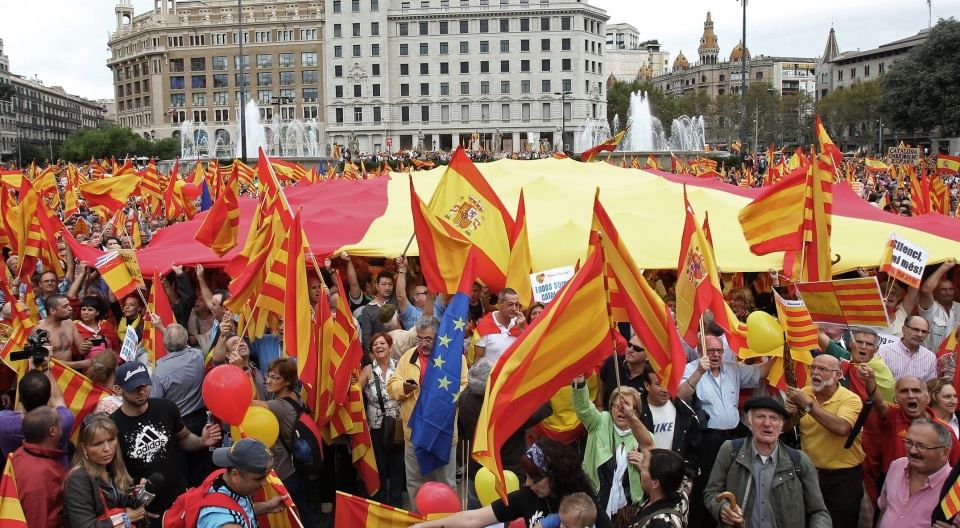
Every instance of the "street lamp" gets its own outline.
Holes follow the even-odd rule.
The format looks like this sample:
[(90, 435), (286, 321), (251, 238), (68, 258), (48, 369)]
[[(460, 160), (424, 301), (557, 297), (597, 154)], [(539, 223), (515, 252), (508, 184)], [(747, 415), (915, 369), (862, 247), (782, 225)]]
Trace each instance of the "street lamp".
[(242, 22), (243, 15), (242, 10), (242, 0), (238, 0), (238, 32), (240, 81), (239, 83), (240, 127), (241, 155), (241, 161), (246, 164), (247, 160), (246, 129), (245, 131), (245, 106), (246, 100), (244, 86), (244, 67), (243, 44), (244, 36)]
[(740, 136), (741, 150), (740, 149), (741, 167), (745, 159), (746, 133), (746, 112), (747, 90), (747, 81), (748, 69), (746, 39), (746, 14), (747, 0), (741, 0), (743, 11), (742, 35), (741, 66), (741, 119)]
[(155, 141), (155, 134), (156, 134), (155, 130), (152, 130), (150, 131), (151, 141)]
[(775, 132), (774, 131), (775, 121), (774, 117), (775, 109), (775, 98), (776, 90), (772, 88), (767, 90), (771, 97), (771, 106), (770, 129), (770, 142), (772, 147), (775, 142), (774, 137)]
[(47, 134), (50, 153), (50, 157), (48, 165), (52, 165), (53, 163), (52, 139), (52, 138), (50, 129), (44, 129), (44, 132)]
[(18, 139), (17, 143), (18, 147), (18, 162), (19, 160), (18, 168), (22, 170), (23, 167), (21, 146), (22, 140), (22, 132), (18, 127), (17, 134)]
[(554, 92), (554, 94), (561, 97), (561, 118), (562, 122), (561, 133), (561, 142), (563, 147), (563, 151), (567, 150), (566, 146), (565, 129), (566, 118), (565, 111), (565, 97), (573, 94), (572, 91), (565, 90), (560, 92)]

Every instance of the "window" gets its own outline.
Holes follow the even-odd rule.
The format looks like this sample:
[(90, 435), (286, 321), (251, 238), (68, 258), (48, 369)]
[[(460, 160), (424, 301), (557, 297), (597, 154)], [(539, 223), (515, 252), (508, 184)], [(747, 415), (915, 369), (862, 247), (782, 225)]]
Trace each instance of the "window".
[(379, 0), (371, 0), (370, 4), (371, 6), (371, 11), (379, 11)]
[(567, 31), (571, 30), (571, 18), (569, 17), (561, 17), (561, 30)]
[(870, 65), (865, 65), (864, 68), (864, 76), (869, 76), (870, 74)]
[(218, 74), (213, 76), (213, 88), (228, 88), (228, 74)]
[(842, 81), (843, 79), (843, 72), (842, 70), (838, 70), (837, 72), (838, 76), (838, 80)]
[(878, 74), (880, 74), (884, 73), (885, 69), (885, 65), (883, 62), (879, 62), (881, 63), (878, 63), (878, 70), (877, 68)]
[(256, 56), (257, 64), (257, 68), (272, 68), (272, 55), (268, 54), (260, 55), (259, 54)]
[(441, 62), (440, 65), (440, 74), (444, 75), (445, 74), (449, 74), (449, 63), (447, 62)]
[(317, 52), (301, 52), (301, 67), (310, 67), (317, 66)]
[(544, 121), (551, 119), (551, 103), (545, 101), (542, 105), (542, 117)]
[(351, 3), (352, 12), (356, 13), (360, 11), (360, 1), (358, 0), (352, 0)]
[(400, 67), (400, 75), (403, 76), (409, 75), (409, 64), (401, 64)]
[(571, 39), (569, 38), (565, 38), (561, 39), (561, 50), (564, 51), (570, 51), (571, 49)]
[(461, 105), (461, 120), (464, 124), (465, 123), (469, 122), (470, 118), (470, 109), (469, 105)]
[(336, 38), (338, 38), (342, 37), (342, 25), (340, 24), (334, 24), (334, 35), (332, 35)]
[(270, 104), (273, 96), (272, 90), (257, 90), (258, 98), (258, 102), (266, 104)]
[(305, 88), (302, 90), (303, 100), (310, 102), (314, 102), (318, 100), (318, 88)]
[(255, 42), (271, 42), (271, 31), (258, 31), (254, 32), (255, 36)]
[(407, 44), (400, 44), (399, 49), (399, 55), (402, 56), (408, 56), (409, 54), (409, 45)]
[(530, 31), (530, 19), (528, 18), (521, 18), (520, 21), (520, 31), (522, 32), (526, 32)]
[(334, 46), (334, 56), (338, 58), (342, 57), (343, 56), (342, 47), (343, 46)]
[(440, 53), (441, 55), (445, 55), (449, 53), (449, 46), (447, 42), (441, 42), (440, 45)]
[(460, 72), (461, 74), (465, 74), (469, 73), (469, 62), (460, 62)]
[(500, 93), (503, 94), (509, 94), (510, 92), (510, 82), (508, 81), (501, 81), (501, 86)]
[(194, 116), (194, 122), (203, 123), (207, 121), (207, 110), (196, 110), (193, 112)]
[(509, 40), (501, 40), (500, 43), (500, 49), (501, 53), (508, 53), (510, 48), (509, 43), (510, 45)]
[(542, 90), (540, 90), (544, 93), (549, 93), (551, 90), (551, 83), (549, 79), (545, 79), (541, 81), (542, 83)]
[(509, 19), (500, 19), (499, 23), (500, 29), (499, 29), (501, 33), (504, 33), (509, 32)]
[[(338, 123), (343, 123), (344, 121), (343, 112), (343, 108), (336, 108), (335, 111), (335, 121)], [(335, 4), (339, 4), (339, 2), (335, 2)]]
[(550, 49), (550, 39), (541, 39), (541, 50), (544, 51), (549, 51)]
[(420, 43), (419, 47), (420, 51), (420, 55), (425, 55), (429, 54), (429, 44), (427, 43)]
[(379, 36), (379, 22), (372, 22), (371, 25), (371, 35), (374, 36)]
[(371, 72), (372, 76), (380, 76), (380, 64), (373, 64), (371, 67)]
[(292, 100), (296, 98), (295, 90), (293, 89), (281, 89), (280, 92), (280, 97), (285, 98)]
[(206, 88), (206, 75), (200, 75), (198, 76), (192, 76), (192, 88), (199, 89)]
[(419, 25), (419, 35), (427, 35), (429, 34), (428, 27), (428, 23), (426, 22), (420, 22)]
[(480, 105), (481, 115), (481, 121), (485, 123), (489, 122), (490, 116), (490, 109), (489, 104), (484, 103)]
[(546, 72), (552, 71), (551, 70), (551, 68), (550, 59), (542, 59), (541, 69), (541, 71)]
[(500, 69), (501, 73), (508, 73), (510, 70), (510, 62), (508, 61), (501, 61), (501, 64)]
[[(223, 45), (227, 44), (227, 37), (225, 33), (221, 34), (212, 34), (212, 44), (217, 45)], [(157, 45), (158, 39), (154, 38), (154, 47), (158, 46)]]
[(380, 45), (378, 44), (372, 44), (371, 47), (371, 56), (379, 56), (380, 54)]
[(310, 29), (308, 30), (300, 30), (300, 41), (306, 41), (317, 40), (317, 29)]
[(401, 106), (401, 122), (406, 123), (408, 123), (410, 119), (409, 118), (409, 106)]
[(373, 121), (378, 123), (382, 121), (381, 112), (381, 107), (373, 107)]
[(541, 31), (549, 31), (550, 29), (550, 18), (548, 17), (543, 17), (540, 19)]
[[(294, 39), (294, 30), (277, 30), (277, 42), (291, 41), (295, 40)], [(302, 38), (301, 38), (301, 40), (307, 40)]]
[[(192, 102), (193, 106), (206, 106), (206, 94), (202, 92), (198, 93), (192, 93)], [(138, 101), (139, 103), (139, 98)]]
[(358, 123), (362, 122), (362, 107), (354, 107), (354, 121)]
[(400, 36), (405, 36), (409, 34), (409, 32), (408, 23), (404, 22), (400, 23), (399, 24), (398, 30)]
[(279, 67), (284, 68), (294, 67), (294, 55), (291, 53), (280, 53), (279, 56)]
[(465, 41), (461, 41), (463, 42), (460, 42), (460, 53), (463, 54), (469, 53), (469, 43)]
[(480, 86), (480, 94), (483, 95), (488, 95), (490, 92), (490, 85), (489, 81), (481, 81)]
[[(171, 106), (177, 107), (181, 107), (185, 105), (185, 94), (180, 93), (178, 94), (171, 94)], [(120, 110), (123, 110), (122, 106)], [(123, 102), (121, 100), (121, 105)]]
[(238, 87), (250, 87), (250, 74), (246, 73), (241, 74), (235, 74), (235, 85)]
[(409, 97), (409, 84), (401, 84), (400, 87), (400, 93), (401, 97)]
[(352, 46), (352, 56), (355, 57), (360, 57), (361, 55), (361, 46), (360, 44), (356, 44)]
[(479, 21), (480, 27), (480, 33), (488, 33), (489, 31), (489, 21), (487, 20), (481, 20)]
[(460, 93), (462, 95), (468, 95), (469, 93), (469, 82), (461, 82)]
[(480, 61), (480, 73), (489, 73), (489, 61)]
[(856, 77), (856, 68), (851, 68), (850, 71), (850, 78), (853, 79)]
[(429, 75), (429, 63), (420, 63), (419, 67), (420, 69), (420, 74), (423, 75)]
[(335, 67), (335, 77), (342, 77), (343, 75), (343, 69), (342, 65), (338, 65), (336, 66)]
[(572, 63), (571, 59), (562, 59), (562, 71), (571, 71), (572, 67)]
[(570, 79), (563, 79), (562, 82), (562, 90), (567, 92), (572, 91), (572, 80)]
[[(191, 71), (196, 72), (201, 72), (206, 70), (205, 63), (205, 58), (191, 58)], [(138, 72), (139, 68), (135, 67), (135, 76), (138, 76)]]
[(358, 98), (362, 97), (362, 86), (360, 85), (353, 85), (353, 97)]
[(430, 118), (429, 111), (429, 106), (423, 105), (425, 106), (421, 106), (421, 121), (424, 122), (429, 122)]
[(521, 83), (521, 93), (531, 93), (531, 85), (529, 80), (522, 80)]
[(530, 50), (530, 40), (528, 39), (524, 39), (520, 41), (520, 51), (523, 52), (529, 52)]
[(183, 45), (183, 39), (182, 35), (177, 37), (168, 37), (168, 47), (182, 47)]
[(444, 96), (445, 95), (449, 95), (449, 84), (448, 82), (444, 82), (440, 84), (440, 95)]
[[(170, 72), (184, 72), (184, 59), (170, 59)], [(119, 80), (123, 80), (122, 78)], [(129, 74), (128, 77), (129, 79)]]
[(359, 37), (361, 36), (361, 32), (360, 23), (353, 23), (352, 26), (352, 35), (355, 37)]
[(219, 92), (213, 92), (214, 105), (221, 106), (225, 106), (229, 104), (228, 92), (224, 91)]
[(469, 21), (465, 20), (461, 20), (460, 22), (459, 20), (459, 32), (460, 34), (464, 34), (468, 33)]
[(381, 91), (380, 84), (373, 84), (372, 87), (372, 96), (377, 97), (381, 96)]
[(342, 85), (338, 85), (336, 86), (335, 87), (335, 98), (343, 98), (344, 96), (344, 90)]
[(303, 108), (303, 119), (314, 119), (318, 117), (318, 106), (307, 106)]
[(447, 21), (440, 21), (439, 24), (439, 34), (448, 34), (449, 32), (449, 22)]
[(182, 76), (175, 76), (170, 78), (171, 84), (170, 88), (173, 90), (181, 90), (185, 88), (184, 77)]
[[(234, 44), (238, 44), (240, 39), (239, 33), (235, 32), (232, 35), (232, 43)], [(249, 43), (249, 33), (245, 32), (244, 32), (242, 36), (243, 43), (245, 44)]]
[(483, 53), (488, 53), (489, 51), (489, 41), (480, 41), (480, 52)]
[(317, 70), (302, 70), (302, 84), (309, 85), (318, 83), (318, 79)]

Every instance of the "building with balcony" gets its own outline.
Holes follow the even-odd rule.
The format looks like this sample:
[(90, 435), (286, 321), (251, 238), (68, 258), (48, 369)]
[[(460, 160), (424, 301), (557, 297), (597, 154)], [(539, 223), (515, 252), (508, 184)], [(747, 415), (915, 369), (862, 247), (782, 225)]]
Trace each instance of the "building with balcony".
[[(104, 117), (105, 109), (99, 102), (69, 94), (61, 86), (47, 86), (37, 77), (29, 79), (12, 73), (11, 81), (14, 91), (12, 103), (15, 123), (15, 136), (18, 134), (22, 141), (33, 143), (39, 147), (53, 149), (62, 144), (69, 134), (83, 128), (96, 128)], [(14, 149), (9, 157), (14, 158), (18, 155)]]
[(369, 153), (421, 147), (426, 150), (449, 149), (468, 144), (492, 150), (515, 151), (543, 147), (558, 148), (561, 132), (565, 131), (562, 144), (574, 149), (575, 130), (586, 119), (606, 119), (605, 68), (605, 11), (578, 0), (327, 0), (323, 50), (326, 139), (328, 149), (334, 142)]
[(11, 81), (9, 58), (4, 52), (3, 41), (0, 38), (0, 160), (12, 159), (16, 143), (16, 128), (15, 115), (13, 109), (13, 95), (14, 91)]
[(233, 157), (239, 137), (241, 91), (247, 101), (256, 101), (257, 108), (247, 105), (247, 131), (263, 123), (264, 141), (273, 155), (308, 156), (308, 145), (324, 145), (322, 21), (324, 3), (317, 1), (248, 0), (242, 4), (242, 17), (234, 0), (157, 1), (153, 10), (136, 16), (130, 0), (121, 0), (115, 10), (117, 27), (108, 42), (113, 54), (107, 63), (114, 80), (116, 122), (151, 140), (188, 134), (193, 154), (205, 157)]
[(653, 77), (661, 74), (669, 68), (669, 52), (661, 51), (659, 42), (655, 40), (640, 41), (639, 32), (634, 26), (624, 23), (608, 24), (606, 28), (606, 61), (610, 74), (614, 76), (617, 81), (630, 82), (637, 80), (649, 80)]

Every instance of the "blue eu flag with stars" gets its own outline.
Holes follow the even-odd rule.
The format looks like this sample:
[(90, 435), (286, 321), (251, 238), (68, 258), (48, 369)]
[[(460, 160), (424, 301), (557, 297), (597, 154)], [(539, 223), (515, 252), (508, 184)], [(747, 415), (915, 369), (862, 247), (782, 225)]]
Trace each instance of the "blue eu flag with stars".
[(464, 359), (463, 352), (463, 343), (469, 309), (469, 295), (462, 293), (456, 293), (446, 308), (429, 359), (420, 394), (408, 424), (411, 430), (411, 439), (422, 476), (426, 475), (450, 462), (450, 455), (455, 427), (456, 410), (461, 389), (460, 382)]

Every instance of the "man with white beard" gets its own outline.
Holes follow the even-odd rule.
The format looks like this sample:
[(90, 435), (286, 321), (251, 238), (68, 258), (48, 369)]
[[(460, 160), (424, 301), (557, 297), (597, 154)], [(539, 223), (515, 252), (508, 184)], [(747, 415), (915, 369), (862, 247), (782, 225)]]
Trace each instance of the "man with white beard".
[(801, 414), (799, 426), (802, 449), (810, 458), (818, 472), (820, 490), (834, 526), (857, 526), (863, 489), (863, 472), (861, 464), (865, 458), (859, 434), (851, 449), (844, 449), (844, 444), (862, 408), (862, 402), (856, 394), (841, 386), (839, 382), (842, 376), (840, 359), (824, 354), (815, 358), (810, 367), (810, 385), (801, 389), (788, 386), (785, 407), (792, 415)]

